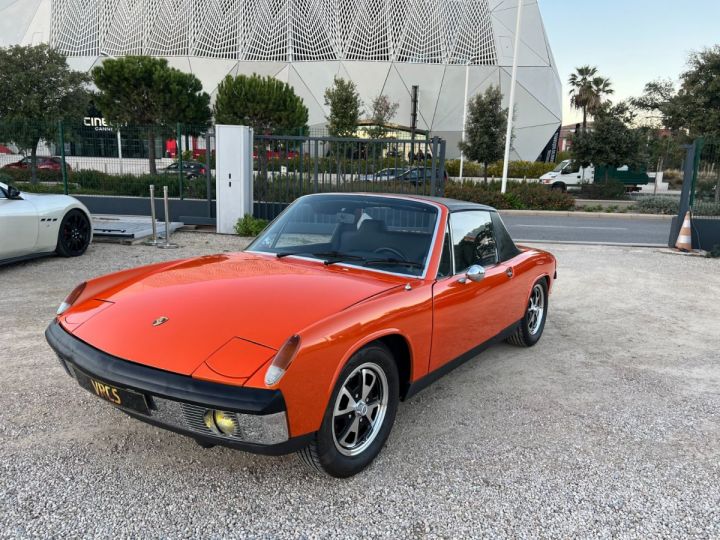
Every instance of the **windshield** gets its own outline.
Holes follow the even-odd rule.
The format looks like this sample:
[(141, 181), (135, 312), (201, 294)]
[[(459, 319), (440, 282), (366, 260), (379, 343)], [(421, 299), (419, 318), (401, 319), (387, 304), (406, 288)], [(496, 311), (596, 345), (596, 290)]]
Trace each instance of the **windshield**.
[(248, 251), (272, 253), (278, 257), (299, 256), (321, 260), (327, 265), (340, 263), (364, 267), (370, 269), (415, 276), (423, 276), (438, 218), (438, 209), (433, 204), (398, 198), (376, 196), (329, 194), (318, 194), (303, 197), (297, 200), (280, 216), (248, 247)]
[(552, 172), (561, 172), (565, 166), (566, 167), (570, 162), (570, 160), (564, 160), (555, 167)]

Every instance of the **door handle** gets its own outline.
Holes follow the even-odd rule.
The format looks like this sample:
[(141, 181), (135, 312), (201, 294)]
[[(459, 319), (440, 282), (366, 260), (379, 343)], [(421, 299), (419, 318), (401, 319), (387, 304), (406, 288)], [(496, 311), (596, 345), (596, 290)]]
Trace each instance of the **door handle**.
[(505, 272), (508, 277), (511, 278), (514, 276), (514, 272), (512, 268), (513, 267), (508, 267)]

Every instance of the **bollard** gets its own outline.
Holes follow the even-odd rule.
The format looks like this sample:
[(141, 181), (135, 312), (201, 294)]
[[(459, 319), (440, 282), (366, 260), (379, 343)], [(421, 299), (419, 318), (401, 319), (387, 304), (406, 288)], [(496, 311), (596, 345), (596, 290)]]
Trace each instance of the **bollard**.
[(163, 249), (172, 249), (177, 248), (180, 246), (169, 241), (170, 235), (169, 203), (168, 200), (168, 186), (163, 186), (164, 205), (165, 221), (165, 243), (159, 243), (157, 247)]
[(157, 237), (157, 228), (155, 206), (155, 188), (154, 184), (149, 186), (150, 194), (151, 215), (152, 225), (152, 239), (144, 241), (144, 245), (158, 246), (160, 242)]

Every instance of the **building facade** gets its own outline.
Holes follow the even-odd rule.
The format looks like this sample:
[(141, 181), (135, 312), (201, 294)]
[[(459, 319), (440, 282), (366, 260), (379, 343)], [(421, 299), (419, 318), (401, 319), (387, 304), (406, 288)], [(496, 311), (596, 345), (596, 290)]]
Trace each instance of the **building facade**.
[[(256, 74), (272, 76), (291, 84), (308, 107), (310, 127), (324, 126), (327, 111), (322, 94), (336, 75), (354, 81), (366, 107), (377, 94), (385, 94), (400, 105), (394, 123), (410, 125), (411, 87), (419, 86), (417, 127), (448, 139), (448, 156), (456, 155), (462, 127), (466, 78), (470, 97), (492, 85), (499, 86), (508, 100), (518, 0), (24, 0), (20, 2), (0, 0), (0, 44), (48, 42), (66, 55), (74, 69), (89, 70), (105, 58), (143, 54), (167, 58), (172, 66), (196, 74), (211, 96), (226, 74)], [(561, 84), (536, 0), (524, 0), (520, 45), (513, 159), (536, 160), (561, 124)]]

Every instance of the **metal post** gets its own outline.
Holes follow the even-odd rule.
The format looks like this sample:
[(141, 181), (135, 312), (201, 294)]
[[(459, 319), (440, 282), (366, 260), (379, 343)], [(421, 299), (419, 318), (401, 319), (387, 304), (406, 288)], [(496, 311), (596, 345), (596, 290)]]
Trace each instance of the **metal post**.
[(444, 196), (445, 180), (445, 175), (446, 167), (445, 169), (446, 151), (446, 140), (442, 139), (440, 142), (439, 168), (440, 172), (440, 188), (438, 194), (440, 196)]
[(211, 131), (207, 131), (205, 139), (206, 151), (206, 187), (207, 209), (207, 217), (212, 218), (212, 198), (211, 189), (212, 179), (211, 170), (212, 156), (211, 152), (212, 136)]
[(432, 148), (431, 169), (432, 171), (430, 196), (437, 196), (437, 177), (438, 169), (437, 165), (438, 143), (438, 137), (436, 136), (431, 139), (432, 144)]
[(319, 158), (320, 160), (319, 151), (319, 143), (318, 139), (315, 139), (314, 152), (314, 189), (313, 193), (318, 193), (318, 188)]
[[(465, 78), (464, 97), (463, 108), (462, 129), (461, 140), (464, 144), (466, 135), (466, 125), (468, 102), (468, 94), (469, 72), (470, 60), (468, 59), (466, 66)], [(460, 181), (464, 180), (463, 179), (464, 153), (461, 149), (460, 163), (459, 176)]]
[(692, 143), (694, 144), (682, 146), (686, 149), (686, 156), (684, 162), (684, 167), (683, 182), (678, 214), (671, 229), (668, 244), (669, 247), (674, 248), (686, 213), (691, 207), (691, 201), (694, 184), (693, 180), (695, 172), (696, 155), (698, 151), (698, 140)]
[(165, 223), (165, 242), (158, 244), (157, 248), (166, 249), (170, 249), (179, 248), (178, 244), (170, 243), (170, 222), (169, 211), (168, 190), (168, 186), (163, 186), (164, 205)]
[(419, 86), (414, 84), (411, 88), (411, 151), (410, 166), (415, 160), (415, 143), (417, 124), (418, 104), (418, 100)]
[(68, 196), (68, 179), (66, 163), (65, 147), (64, 138), (64, 126), (62, 120), (59, 123), (60, 151), (61, 155), (61, 170), (64, 188), (64, 194)]
[(120, 174), (123, 174), (123, 158), (121, 140), (121, 132), (119, 128), (117, 131), (118, 159), (119, 157), (119, 170)]
[(517, 0), (518, 4), (517, 11), (516, 25), (513, 56), (513, 62), (509, 103), (505, 147), (502, 182), (501, 187), (501, 193), (505, 193), (507, 188), (507, 178), (509, 163), (509, 158), (512, 135), (512, 127), (514, 112), (514, 107), (517, 73), (518, 56), (519, 50), (520, 37), (522, 14), (523, 0)]
[(148, 240), (144, 242), (145, 245), (158, 246), (160, 242), (157, 237), (157, 224), (155, 206), (155, 186), (151, 184), (149, 187), (150, 193), (151, 216), (152, 224), (152, 239)]
[(184, 199), (183, 198), (183, 179), (184, 173), (183, 168), (182, 145), (182, 138), (181, 125), (178, 121), (177, 126), (177, 144), (178, 166), (179, 193), (180, 200)]

